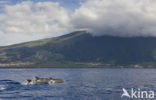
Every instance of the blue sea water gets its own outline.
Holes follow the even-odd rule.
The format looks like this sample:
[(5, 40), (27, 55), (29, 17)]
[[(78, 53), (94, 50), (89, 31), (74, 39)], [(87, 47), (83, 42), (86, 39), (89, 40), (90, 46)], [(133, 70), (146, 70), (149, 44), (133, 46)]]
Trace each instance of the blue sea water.
[[(122, 89), (123, 88), (129, 89), (132, 88), (139, 88), (145, 90), (151, 90), (156, 91), (156, 69), (108, 69), (96, 68), (76, 69), (67, 68), (63, 69), (51, 68), (34, 68), (30, 69), (0, 69), (0, 100), (132, 100), (134, 99), (122, 98), (121, 99)], [(26, 79), (32, 79), (36, 76), (41, 77), (48, 77), (59, 78), (64, 80), (64, 83), (47, 85), (49, 84), (27, 85), (23, 85)], [(147, 100), (145, 99), (139, 99), (142, 100)]]

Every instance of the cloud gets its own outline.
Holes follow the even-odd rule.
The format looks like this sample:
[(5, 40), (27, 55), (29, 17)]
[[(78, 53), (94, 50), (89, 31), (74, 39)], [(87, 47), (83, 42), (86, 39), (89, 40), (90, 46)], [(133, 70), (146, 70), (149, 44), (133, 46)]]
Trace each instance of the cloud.
[(72, 22), (76, 30), (77, 29), (88, 29), (88, 31), (97, 36), (104, 35), (120, 36), (124, 37), (141, 36), (156, 36), (156, 1), (154, 0), (88, 0), (84, 3), (82, 3), (80, 8), (76, 9), (72, 17), (71, 24)]
[(10, 34), (0, 33), (0, 46), (2, 46), (14, 44), (24, 42), (36, 40), (45, 38), (50, 37), (51, 37), (51, 34), (38, 34), (34, 35), (22, 34), (18, 33)]
[[(15, 38), (19, 41), (11, 42), (9, 43), (14, 43), (22, 42), (30, 40), (34, 40), (34, 37), (36, 37), (35, 39), (45, 38), (45, 36), (50, 36), (52, 37), (61, 35), (68, 32), (68, 29), (70, 29), (69, 18), (68, 11), (64, 8), (59, 5), (59, 3), (55, 2), (37, 2), (27, 1), (23, 1), (23, 2), (15, 4), (16, 5), (5, 5), (4, 9), (3, 7), (4, 12), (0, 14), (0, 28), (1, 38), (3, 35), (5, 39), (6, 37), (6, 40), (15, 40), (12, 38)], [(2, 44), (10, 44), (6, 42)], [(9, 36), (15, 36), (13, 37), (9, 38), (11, 37)], [(17, 38), (19, 37), (22, 38), (22, 39)], [(38, 37), (41, 36), (43, 37)], [(23, 34), (23, 38), (22, 37)]]
[(7, 2), (4, 0), (0, 2), (5, 4), (0, 12), (0, 45), (5, 45), (34, 40), (40, 39), (42, 38), (53, 37), (61, 35), (77, 30), (81, 29), (86, 29), (95, 36), (107, 35), (116, 36), (126, 37), (145, 36), (156, 36), (156, 0), (88, 0), (81, 2), (81, 5), (77, 8), (76, 6), (75, 10), (70, 10), (63, 7), (57, 2), (47, 1), (38, 2), (30, 1), (26, 1), (18, 2), (15, 4), (6, 4), (9, 0)]

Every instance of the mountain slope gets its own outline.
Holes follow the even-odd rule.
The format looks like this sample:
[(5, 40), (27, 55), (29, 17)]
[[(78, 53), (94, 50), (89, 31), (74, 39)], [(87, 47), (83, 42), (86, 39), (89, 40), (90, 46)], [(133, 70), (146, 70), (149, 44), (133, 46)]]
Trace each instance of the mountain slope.
[(43, 64), (48, 63), (52, 64), (57, 62), (58, 63), (64, 63), (68, 62), (77, 63), (95, 63), (115, 65), (125, 65), (146, 64), (155, 64), (156, 58), (156, 38), (152, 37), (133, 37), (125, 38), (121, 37), (105, 36), (95, 37), (84, 31), (79, 31), (58, 37), (46, 39), (25, 43), (9, 46), (0, 48), (0, 63), (19, 63), (27, 62), (27, 64), (31, 63), (36, 64)]

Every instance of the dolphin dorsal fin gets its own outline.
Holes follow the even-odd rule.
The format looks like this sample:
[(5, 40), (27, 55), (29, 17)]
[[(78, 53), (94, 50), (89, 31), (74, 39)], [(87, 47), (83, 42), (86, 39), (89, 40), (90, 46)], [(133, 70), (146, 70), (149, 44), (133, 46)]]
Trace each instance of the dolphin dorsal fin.
[(35, 79), (38, 80), (40, 78), (36, 76)]

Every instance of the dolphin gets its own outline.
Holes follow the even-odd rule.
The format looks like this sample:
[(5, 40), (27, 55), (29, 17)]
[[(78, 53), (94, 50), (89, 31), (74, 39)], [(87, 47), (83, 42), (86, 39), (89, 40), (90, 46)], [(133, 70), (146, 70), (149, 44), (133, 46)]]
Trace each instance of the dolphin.
[(44, 84), (57, 83), (61, 83), (65, 82), (61, 79), (54, 79), (50, 77), (51, 78), (43, 78), (35, 77), (35, 80), (32, 80), (28, 79), (27, 82), (29, 84)]

